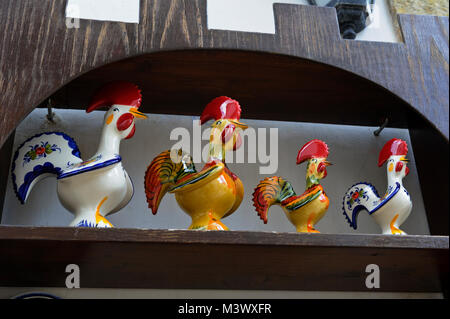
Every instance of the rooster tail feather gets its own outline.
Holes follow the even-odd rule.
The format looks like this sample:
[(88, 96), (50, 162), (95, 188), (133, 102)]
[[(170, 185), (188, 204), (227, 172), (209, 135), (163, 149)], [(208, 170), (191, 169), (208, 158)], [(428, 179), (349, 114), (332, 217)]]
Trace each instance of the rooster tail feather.
[(352, 228), (357, 229), (357, 218), (359, 214), (362, 210), (366, 210), (370, 213), (378, 204), (380, 201), (380, 197), (374, 186), (372, 184), (363, 182), (356, 184), (349, 188), (345, 195), (343, 199), (343, 213), (347, 221)]
[(76, 143), (71, 137), (64, 133), (60, 132), (45, 132), (31, 137), (21, 144), (17, 149), (14, 155), (11, 170), (14, 191), (20, 202), (24, 204), (35, 184), (46, 177), (53, 175), (59, 176), (66, 167), (70, 164), (80, 163), (82, 161), (78, 147)]
[(183, 154), (182, 150), (171, 151), (169, 150), (163, 152), (156, 156), (148, 167), (145, 174), (145, 190), (148, 206), (151, 210), (153, 214), (156, 214), (160, 203), (164, 195), (180, 180), (186, 176), (196, 172), (195, 167), (190, 156), (186, 154)]
[(260, 218), (267, 224), (267, 214), (268, 210), (272, 205), (279, 204), (286, 199), (292, 196), (296, 195), (290, 183), (279, 177), (274, 176), (266, 178), (259, 183), (255, 189), (253, 195), (253, 202), (257, 212)]

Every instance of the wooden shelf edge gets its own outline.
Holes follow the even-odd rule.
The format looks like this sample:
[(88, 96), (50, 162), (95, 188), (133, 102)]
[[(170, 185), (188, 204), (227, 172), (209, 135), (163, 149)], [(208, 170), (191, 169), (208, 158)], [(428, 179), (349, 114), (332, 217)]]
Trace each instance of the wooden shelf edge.
[(251, 245), (294, 246), (313, 247), (317, 246), (332, 247), (365, 248), (369, 247), (378, 248), (448, 249), (449, 249), (449, 236), (412, 235), (402, 236), (393, 236), (377, 234), (304, 234), (285, 232), (239, 231), (220, 232), (216, 231), (200, 231), (169, 229), (152, 229), (118, 228), (109, 229), (93, 228), (49, 227), (5, 226), (0, 226), (0, 240), (46, 240), (69, 241), (116, 242), (129, 242), (187, 244)]
[(0, 286), (47, 287), (65, 287), (66, 265), (75, 264), (80, 268), (81, 288), (143, 288), (166, 289), (224, 289), (279, 290), (352, 291), (369, 291), (365, 285), (367, 264), (377, 264), (381, 273), (381, 287), (376, 291), (407, 292), (435, 292), (448, 291), (448, 236), (396, 236), (347, 234), (308, 234), (237, 231), (224, 232), (210, 231), (121, 229), (92, 229), (61, 227), (42, 227), (0, 226)]

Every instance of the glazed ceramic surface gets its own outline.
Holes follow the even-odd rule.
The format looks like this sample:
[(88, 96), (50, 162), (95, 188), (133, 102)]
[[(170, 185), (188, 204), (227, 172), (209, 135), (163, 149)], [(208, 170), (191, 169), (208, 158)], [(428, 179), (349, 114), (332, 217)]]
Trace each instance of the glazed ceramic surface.
[(245, 130), (248, 126), (239, 122), (241, 110), (238, 102), (227, 97), (218, 97), (211, 101), (206, 107), (201, 116), (201, 125), (210, 120), (214, 120), (211, 131), (209, 157), (207, 163), (201, 171), (197, 172), (190, 156), (177, 150), (163, 152), (154, 159), (147, 169), (145, 177), (145, 188), (148, 206), (155, 215), (162, 197), (168, 192), (173, 193), (180, 208), (192, 218), (192, 222), (188, 229), (203, 230), (229, 230), (220, 220), (230, 215), (238, 208), (242, 201), (244, 192), (243, 185), (239, 178), (228, 169), (225, 163), (225, 152), (231, 150), (236, 150), (241, 144), (240, 130)]
[(403, 186), (402, 181), (405, 176), (409, 173), (406, 156), (408, 151), (406, 142), (399, 139), (392, 139), (385, 144), (379, 156), (378, 166), (383, 166), (386, 162), (387, 178), (387, 189), (383, 196), (380, 196), (374, 186), (369, 183), (359, 183), (351, 187), (344, 196), (343, 205), (344, 215), (352, 228), (357, 229), (357, 217), (361, 210), (366, 210), (381, 228), (383, 234), (402, 235), (407, 234), (399, 228), (409, 215), (412, 209), (412, 202), (409, 194)]
[(131, 138), (135, 131), (134, 119), (147, 117), (137, 110), (141, 101), (140, 91), (135, 85), (127, 82), (114, 82), (103, 87), (93, 98), (87, 112), (103, 107), (110, 107), (105, 115), (100, 142), (97, 152), (90, 159), (83, 161), (76, 143), (71, 137), (64, 133), (58, 132), (47, 132), (31, 137), (18, 147), (13, 159), (12, 172), (13, 186), (17, 196), (21, 203), (25, 203), (34, 185), (43, 178), (53, 175), (57, 177), (57, 192), (60, 203), (76, 217), (69, 226), (90, 227), (112, 227), (112, 225), (104, 216), (118, 211), (129, 202), (133, 194), (133, 185), (127, 173), (122, 166), (119, 151), (119, 146), (122, 139)]
[(320, 180), (327, 176), (327, 171), (326, 167), (330, 165), (327, 159), (329, 153), (327, 145), (322, 141), (315, 139), (305, 144), (298, 153), (297, 158), (297, 164), (307, 161), (306, 184), (306, 189), (304, 194), (297, 196), (291, 184), (280, 177), (269, 177), (260, 182), (255, 189), (253, 196), (254, 205), (261, 219), (266, 223), (268, 210), (272, 205), (277, 205), (281, 206), (290, 222), (296, 227), (297, 232), (318, 233), (314, 226), (325, 214), (329, 206), (329, 200), (323, 188), (320, 184)]

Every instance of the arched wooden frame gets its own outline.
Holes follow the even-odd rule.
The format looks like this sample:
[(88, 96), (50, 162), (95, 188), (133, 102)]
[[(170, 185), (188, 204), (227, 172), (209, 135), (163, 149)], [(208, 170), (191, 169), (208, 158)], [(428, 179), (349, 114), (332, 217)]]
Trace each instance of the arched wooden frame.
[(341, 40), (339, 33), (335, 10), (331, 8), (275, 4), (276, 35), (226, 31), (208, 30), (206, 26), (206, 0), (169, 0), (165, 1), (141, 0), (140, 24), (131, 24), (82, 20), (79, 28), (67, 28), (64, 12), (65, 1), (44, 0), (37, 4), (24, 0), (0, 2), (0, 29), (2, 33), (0, 56), (0, 147), (24, 117), (47, 97), (76, 77), (100, 66), (129, 57), (159, 51), (193, 49), (232, 49), (258, 51), (283, 54), (328, 64), (356, 74), (378, 84), (402, 99), (426, 119), (448, 141), (449, 98), (448, 89), (448, 18), (404, 15), (398, 16), (405, 43), (381, 43)]

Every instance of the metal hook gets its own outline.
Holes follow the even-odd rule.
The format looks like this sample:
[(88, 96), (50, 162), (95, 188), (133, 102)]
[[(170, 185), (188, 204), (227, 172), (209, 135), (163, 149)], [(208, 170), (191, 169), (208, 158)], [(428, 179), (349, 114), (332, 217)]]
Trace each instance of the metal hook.
[(53, 104), (51, 98), (49, 98), (47, 103), (47, 107), (48, 111), (47, 116), (46, 116), (49, 121), (53, 123), (55, 122), (54, 119), (55, 113), (53, 111), (53, 107), (52, 109)]
[(389, 119), (386, 117), (383, 123), (378, 129), (373, 132), (375, 136), (379, 136), (382, 130), (388, 125)]

